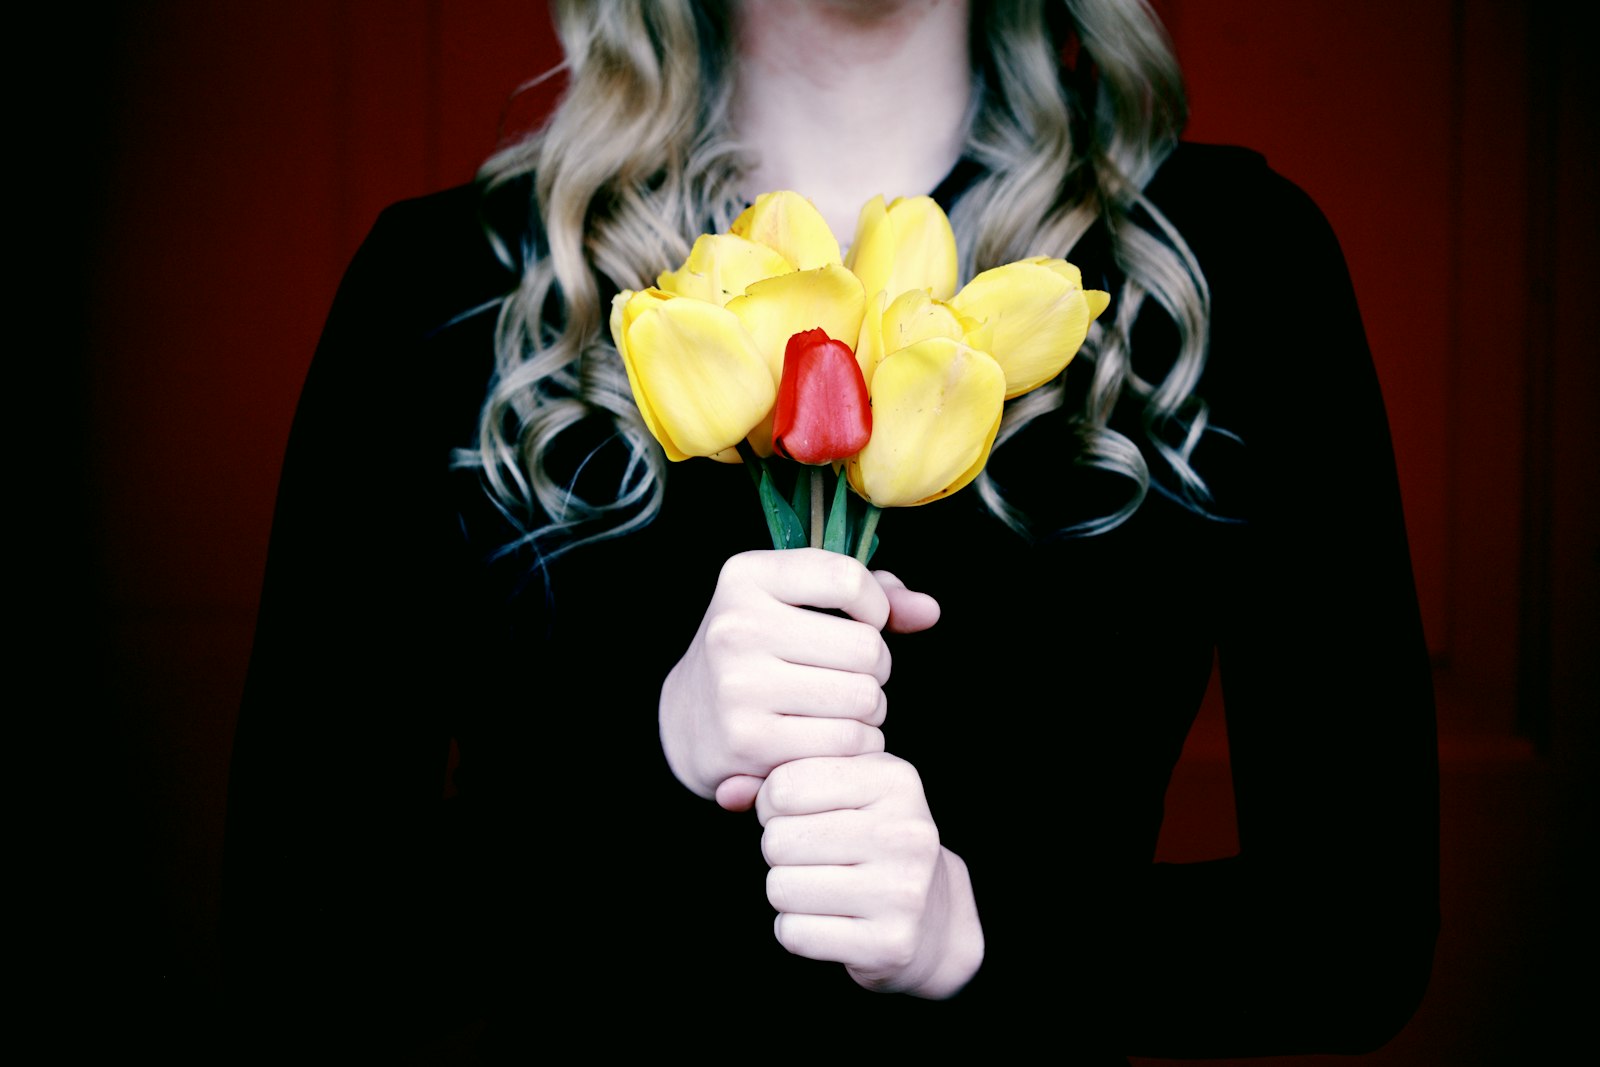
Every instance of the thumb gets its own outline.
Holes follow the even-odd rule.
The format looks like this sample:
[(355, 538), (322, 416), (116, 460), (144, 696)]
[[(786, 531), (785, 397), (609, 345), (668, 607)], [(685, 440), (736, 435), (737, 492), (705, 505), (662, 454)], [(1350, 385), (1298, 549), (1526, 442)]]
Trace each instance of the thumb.
[(931, 628), (940, 618), (940, 606), (932, 596), (910, 590), (892, 573), (885, 571), (874, 571), (874, 575), (889, 601), (890, 613), (886, 629), (895, 633), (913, 633)]
[(728, 811), (746, 811), (752, 808), (764, 779), (747, 775), (734, 775), (720, 783), (715, 790), (715, 800), (718, 805)]

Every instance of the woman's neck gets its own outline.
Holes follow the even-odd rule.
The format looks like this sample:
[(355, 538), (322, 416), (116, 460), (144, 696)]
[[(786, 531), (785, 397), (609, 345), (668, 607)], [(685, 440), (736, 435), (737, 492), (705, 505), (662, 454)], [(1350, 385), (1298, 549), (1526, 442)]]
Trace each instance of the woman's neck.
[(957, 161), (964, 145), (971, 90), (968, 0), (740, 0), (737, 11), (739, 62), (734, 121), (742, 141), (753, 150), (756, 162), (746, 180), (746, 195), (787, 187), (812, 199), (843, 243), (851, 240), (859, 207), (874, 195), (914, 195), (929, 192)]

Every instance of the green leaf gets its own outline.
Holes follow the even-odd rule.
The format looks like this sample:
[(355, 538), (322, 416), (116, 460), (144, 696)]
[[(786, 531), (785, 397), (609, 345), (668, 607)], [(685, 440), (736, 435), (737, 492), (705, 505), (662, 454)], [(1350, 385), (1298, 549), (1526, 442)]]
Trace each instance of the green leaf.
[(876, 531), (881, 513), (881, 509), (874, 505), (868, 504), (866, 509), (861, 528), (854, 536), (858, 539), (855, 557), (864, 565), (869, 563), (878, 546)]
[(760, 484), (760, 497), (775, 550), (804, 547), (806, 543), (805, 531), (795, 511), (776, 489), (770, 471), (764, 471)]
[[(822, 547), (827, 551), (845, 554), (849, 553), (849, 503), (847, 491), (847, 479), (841, 476), (837, 480), (836, 488), (828, 516)], [(813, 477), (823, 477), (821, 468), (813, 472)]]

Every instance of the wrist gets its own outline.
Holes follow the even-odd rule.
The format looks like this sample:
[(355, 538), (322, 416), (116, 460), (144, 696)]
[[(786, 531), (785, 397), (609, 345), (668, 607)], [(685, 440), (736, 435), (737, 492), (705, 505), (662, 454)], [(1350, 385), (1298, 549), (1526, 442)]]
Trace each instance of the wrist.
[(941, 879), (946, 908), (943, 930), (935, 941), (933, 961), (925, 979), (905, 991), (912, 995), (927, 999), (947, 999), (959, 993), (976, 974), (984, 958), (984, 939), (968, 868), (960, 856), (942, 846), (937, 877)]

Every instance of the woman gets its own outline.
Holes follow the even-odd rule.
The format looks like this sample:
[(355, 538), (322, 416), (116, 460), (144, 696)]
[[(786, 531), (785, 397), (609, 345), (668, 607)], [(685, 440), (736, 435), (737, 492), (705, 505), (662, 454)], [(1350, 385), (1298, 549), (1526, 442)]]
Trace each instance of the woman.
[[(646, 1007), (650, 1037), (703, 1042), (881, 1043), (947, 1049), (1016, 1033), (1095, 1057), (1367, 1050), (1407, 1019), (1425, 981), (1437, 917), (1431, 699), (1382, 404), (1338, 247), (1314, 206), (1249, 152), (1174, 146), (1184, 109), (1172, 56), (1143, 6), (1118, 0), (894, 3), (615, 3), (562, 5), (572, 86), (544, 131), (491, 160), (481, 186), (391, 208), (351, 265), (308, 380), (287, 460), (230, 799), (230, 939), (248, 1009), (373, 1040), (491, 1019), (485, 1040), (516, 1048), (592, 1003)], [(967, 271), (1041, 252), (1069, 257), (1112, 295), (1112, 309), (1062, 380), (1013, 406), (983, 483), (948, 500), (887, 515), (877, 561), (909, 582), (816, 552), (750, 553), (766, 536), (743, 473), (704, 460), (668, 466), (640, 424), (604, 326), (612, 293), (646, 284), (759, 191), (799, 189), (844, 234), (868, 196), (932, 193), (950, 209)], [(1221, 658), (1239, 813), (1240, 856), (1206, 865), (1153, 865), (1165, 786), (1217, 654)], [(449, 738), (462, 749), (454, 800), (439, 802)]]

